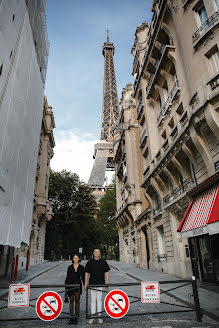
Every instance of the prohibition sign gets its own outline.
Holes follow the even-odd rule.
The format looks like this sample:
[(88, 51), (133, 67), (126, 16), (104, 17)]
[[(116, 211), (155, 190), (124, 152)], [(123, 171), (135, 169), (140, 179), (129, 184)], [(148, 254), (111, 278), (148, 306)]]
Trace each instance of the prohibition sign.
[(126, 293), (122, 291), (117, 289), (110, 292), (106, 295), (104, 303), (104, 307), (107, 314), (111, 317), (115, 319), (119, 319), (126, 315), (129, 309), (129, 299)]
[(41, 320), (47, 321), (51, 321), (56, 319), (60, 314), (62, 310), (63, 304), (61, 296), (57, 293), (53, 291), (49, 291), (40, 295), (36, 303), (36, 312), (38, 316)]

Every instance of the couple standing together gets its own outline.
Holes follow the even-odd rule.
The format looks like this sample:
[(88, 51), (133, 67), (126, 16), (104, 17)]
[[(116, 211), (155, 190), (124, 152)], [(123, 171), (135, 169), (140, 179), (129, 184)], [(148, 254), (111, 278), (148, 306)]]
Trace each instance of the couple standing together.
[[(78, 255), (74, 255), (72, 263), (68, 268), (65, 284), (80, 284), (80, 291), (69, 288), (66, 288), (66, 292), (70, 300), (70, 313), (73, 314), (73, 308), (75, 308), (75, 315), (79, 315), (80, 297), (82, 293), (82, 282), (84, 285), (84, 290), (87, 291), (88, 278), (89, 276), (89, 285), (109, 284), (109, 273), (110, 268), (106, 261), (100, 257), (100, 249), (95, 249), (93, 253), (93, 258), (86, 263), (85, 269), (79, 262), (80, 260)], [(102, 293), (103, 287), (99, 287), (96, 289), (91, 289), (91, 315), (102, 311)], [(70, 319), (69, 324), (77, 324), (77, 319)], [(88, 323), (93, 325), (94, 319), (90, 319)], [(100, 317), (98, 320), (99, 323), (103, 323), (103, 321)], [(105, 287), (106, 291), (109, 287)]]

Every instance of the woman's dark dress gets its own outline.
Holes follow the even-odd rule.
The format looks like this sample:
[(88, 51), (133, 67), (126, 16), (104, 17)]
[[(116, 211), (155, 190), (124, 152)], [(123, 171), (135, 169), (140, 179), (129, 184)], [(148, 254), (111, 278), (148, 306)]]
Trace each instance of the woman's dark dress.
[[(79, 265), (76, 272), (72, 263), (68, 268), (67, 272), (67, 276), (65, 282), (65, 284), (80, 284), (80, 294), (82, 294), (82, 281), (84, 285), (85, 277), (85, 270), (83, 266), (79, 264)], [(72, 289), (70, 288), (66, 288), (67, 293), (69, 297), (73, 295), (74, 291), (77, 291), (77, 289), (70, 290)]]

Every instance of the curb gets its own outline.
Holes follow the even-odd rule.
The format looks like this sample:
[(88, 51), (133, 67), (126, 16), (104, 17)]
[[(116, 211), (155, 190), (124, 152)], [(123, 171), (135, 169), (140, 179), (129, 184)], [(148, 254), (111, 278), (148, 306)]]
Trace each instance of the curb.
[[(47, 269), (46, 270), (31, 276), (32, 277), (28, 277), (18, 282), (18, 284), (26, 283), (30, 281), (35, 278), (36, 278), (41, 275), (55, 268), (61, 264), (63, 262), (59, 263)], [(7, 293), (9, 292), (6, 292), (2, 294), (0, 292), (0, 300), (9, 294)], [(9, 284), (10, 286), (10, 283)]]
[[(184, 304), (194, 308), (194, 304), (191, 303), (179, 297), (174, 295), (169, 292), (165, 292), (165, 290), (164, 290), (160, 288), (160, 291), (164, 292), (167, 295), (175, 299), (176, 300), (181, 302), (184, 303)], [(204, 314), (212, 319), (218, 321), (219, 323), (219, 316), (215, 315), (214, 313), (210, 312), (209, 311), (202, 308), (201, 309), (202, 315)], [(139, 279), (136, 277), (130, 274), (125, 272), (118, 268), (113, 265), (110, 264), (110, 268), (111, 267), (124, 274), (134, 279), (139, 282), (141, 282), (144, 280)]]

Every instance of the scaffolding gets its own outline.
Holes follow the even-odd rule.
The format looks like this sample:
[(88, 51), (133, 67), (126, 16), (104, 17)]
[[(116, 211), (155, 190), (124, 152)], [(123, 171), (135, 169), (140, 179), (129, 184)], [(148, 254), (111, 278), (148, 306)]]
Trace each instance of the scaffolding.
[(46, 75), (47, 69), (49, 50), (49, 44), (47, 31), (46, 24), (46, 16), (45, 12), (46, 8), (46, 0), (37, 0), (33, 1), (29, 0), (25, 0), (28, 13), (32, 30), (33, 38), (35, 46), (37, 58), (38, 63), (41, 74), (43, 84), (44, 88), (45, 86)]

